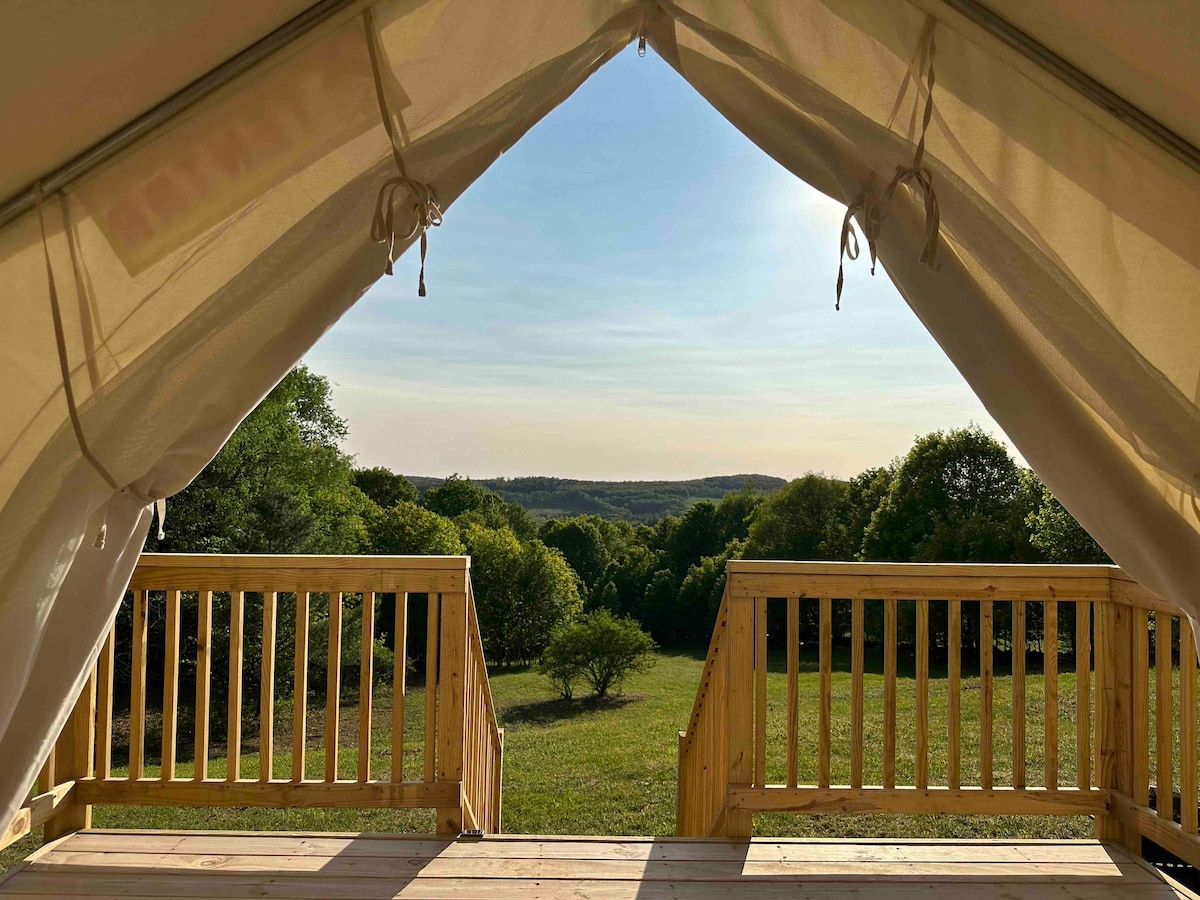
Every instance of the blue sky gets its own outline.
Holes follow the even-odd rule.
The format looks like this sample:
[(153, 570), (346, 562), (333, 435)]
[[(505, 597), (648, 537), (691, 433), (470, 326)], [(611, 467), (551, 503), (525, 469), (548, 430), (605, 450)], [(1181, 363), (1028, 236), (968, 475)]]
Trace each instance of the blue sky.
[(871, 279), (865, 257), (849, 265), (841, 312), (833, 310), (839, 231), (844, 208), (788, 174), (735, 130), (662, 61), (627, 49), (497, 162), (453, 206), (430, 238), (426, 299), (416, 298), (416, 253), (407, 254), (308, 355), (305, 362), (335, 382), (335, 404), (350, 423), (348, 449), (364, 465), (384, 465), (407, 474), (494, 476), (544, 475), (613, 479), (674, 478), (753, 472), (791, 477), (815, 470), (844, 477), (902, 454), (919, 433), (976, 422), (1004, 437), (881, 271)]

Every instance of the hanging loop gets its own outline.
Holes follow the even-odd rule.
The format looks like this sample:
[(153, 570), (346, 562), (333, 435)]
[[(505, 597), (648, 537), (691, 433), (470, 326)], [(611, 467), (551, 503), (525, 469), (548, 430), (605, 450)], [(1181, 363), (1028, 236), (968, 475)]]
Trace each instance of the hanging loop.
[[(409, 176), (402, 155), (384, 90), (380, 66), (376, 32), (370, 8), (363, 10), (364, 28), (381, 118), (390, 143), (394, 160), (399, 174), (383, 183), (378, 195), (370, 233), (372, 241), (387, 245), (386, 275), (392, 275), (397, 241), (404, 242), (420, 236), (420, 267), (417, 296), (426, 297), (424, 273), (428, 242), (427, 230), (442, 225), (442, 212), (434, 188)], [(395, 224), (397, 207), (404, 211), (410, 223), (406, 231), (398, 235)]]

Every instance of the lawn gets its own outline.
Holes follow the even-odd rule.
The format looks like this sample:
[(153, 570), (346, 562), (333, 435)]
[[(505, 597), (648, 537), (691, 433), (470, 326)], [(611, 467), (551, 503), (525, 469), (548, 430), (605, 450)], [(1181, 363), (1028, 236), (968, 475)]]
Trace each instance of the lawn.
[[(687, 722), (703, 662), (698, 654), (660, 653), (652, 670), (629, 679), (621, 696), (605, 700), (556, 700), (545, 679), (531, 670), (493, 671), (491, 682), (499, 717), (506, 730), (502, 820), (506, 832), (553, 834), (671, 834), (674, 829), (677, 733)], [(433, 812), (404, 810), (186, 809), (143, 807), (96, 807), (95, 827), (317, 831), (432, 831)], [(755, 818), (757, 835), (960, 837), (1087, 837), (1092, 831), (1085, 817), (817, 816), (766, 815)], [(867, 652), (865, 684), (865, 781), (878, 784), (881, 776), (883, 678), (880, 655)], [(901, 659), (897, 695), (897, 783), (913, 783), (915, 685), (911, 659)], [(837, 657), (833, 681), (833, 781), (839, 784), (849, 780), (850, 679), (847, 659)], [(786, 678), (781, 657), (774, 659), (769, 679), (768, 781), (783, 781)], [(800, 781), (815, 779), (817, 673), (806, 650), (800, 677), (801, 714)], [(995, 694), (995, 783), (1011, 784), (1011, 679), (998, 672)], [(963, 782), (972, 784), (978, 776), (979, 681), (974, 672), (963, 671)], [(1030, 784), (1041, 784), (1044, 709), (1042, 677), (1034, 672), (1027, 679), (1027, 758)], [(930, 681), (930, 781), (944, 784), (946, 681), (935, 665)], [(1060, 782), (1074, 784), (1074, 676), (1069, 670), (1059, 675)], [(407, 696), (406, 773), (419, 773), (423, 722), (423, 692), (418, 688)], [(374, 770), (382, 775), (388, 768), (390, 697), (379, 687), (373, 735)], [(355, 777), (357, 708), (342, 704), (341, 777)], [(324, 711), (314, 707), (309, 716), (308, 777), (320, 778), (324, 767)], [(276, 746), (291, 748), (287, 709), (279, 709)], [(6, 851), (1, 862), (8, 865), (37, 846), (32, 836)], [(277, 753), (273, 772), (278, 779), (290, 777), (290, 753)], [(209, 777), (224, 777), (223, 749), (214, 745)], [(258, 754), (243, 756), (242, 777), (258, 777)], [(179, 763), (177, 777), (190, 777), (191, 763)], [(147, 765), (147, 777), (157, 776), (157, 769)]]

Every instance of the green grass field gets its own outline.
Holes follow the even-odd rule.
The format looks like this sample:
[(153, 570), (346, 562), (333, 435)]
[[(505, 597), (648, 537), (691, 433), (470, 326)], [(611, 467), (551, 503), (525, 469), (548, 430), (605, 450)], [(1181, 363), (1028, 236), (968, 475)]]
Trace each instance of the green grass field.
[[(677, 733), (686, 724), (703, 664), (699, 654), (662, 653), (651, 670), (629, 680), (621, 696), (605, 701), (557, 701), (544, 678), (531, 671), (497, 671), (491, 679), (495, 703), (506, 732), (502, 822), (506, 832), (556, 834), (671, 834), (674, 828)], [(433, 812), (400, 810), (188, 809), (141, 807), (96, 807), (95, 827), (317, 831), (432, 831)], [(1092, 833), (1087, 818), (904, 816), (807, 816), (769, 815), (756, 818), (756, 833), (764, 835), (956, 837), (1086, 837)], [(868, 651), (866, 667), (865, 781), (878, 784), (881, 778), (883, 678), (880, 654)], [(913, 783), (915, 685), (911, 659), (900, 658), (897, 721), (897, 783)], [(849, 781), (850, 678), (847, 658), (837, 658), (833, 680), (833, 782)], [(817, 673), (806, 649), (800, 678), (801, 714), (800, 762), (802, 782), (815, 780)], [(786, 677), (779, 657), (769, 677), (769, 781), (783, 781)], [(999, 672), (995, 692), (995, 783), (1011, 784), (1011, 679)], [(979, 682), (974, 672), (963, 671), (963, 783), (974, 783), (978, 775)], [(931, 782), (944, 784), (946, 684), (943, 671), (931, 671), (929, 722)], [(1043, 684), (1039, 673), (1027, 678), (1027, 758), (1029, 784), (1042, 784)], [(1074, 784), (1075, 693), (1073, 672), (1065, 671), (1059, 685), (1060, 783)], [(407, 697), (406, 770), (416, 776), (422, 766), (423, 692), (417, 689)], [(382, 688), (376, 701), (373, 752), (375, 772), (387, 772), (390, 741), (390, 699)], [(343, 705), (340, 770), (347, 779), (355, 776), (357, 708)], [(311, 710), (306, 770), (310, 778), (322, 777), (324, 710)], [(8, 865), (37, 846), (32, 836), (6, 851), (2, 861)], [(287, 710), (280, 709), (276, 747), (291, 748)], [(214, 745), (209, 777), (224, 777), (223, 749)], [(290, 753), (278, 753), (273, 767), (277, 778), (290, 777)], [(244, 754), (242, 777), (258, 777), (258, 756)], [(178, 777), (189, 777), (192, 764), (180, 763)]]

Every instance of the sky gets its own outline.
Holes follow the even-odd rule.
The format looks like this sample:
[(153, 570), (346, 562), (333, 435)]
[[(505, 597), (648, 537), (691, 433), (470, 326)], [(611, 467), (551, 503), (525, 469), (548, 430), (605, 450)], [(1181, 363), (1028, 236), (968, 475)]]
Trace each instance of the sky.
[(792, 478), (813, 470), (845, 477), (903, 454), (918, 434), (976, 423), (1003, 439), (1003, 434), (879, 268), (872, 279), (866, 257), (848, 265), (841, 311), (833, 309), (843, 206), (808, 187), (751, 144), (652, 52), (640, 59), (631, 48), (610, 62), (496, 162), (446, 213), (443, 226), (431, 231), (426, 272), (428, 297), (416, 297), (417, 253), (410, 252), (306, 355), (305, 363), (334, 382), (334, 404), (350, 425), (346, 448), (361, 465), (383, 465), (404, 474), (481, 477), (539, 475), (592, 479), (681, 479), (721, 474), (760, 473)]

